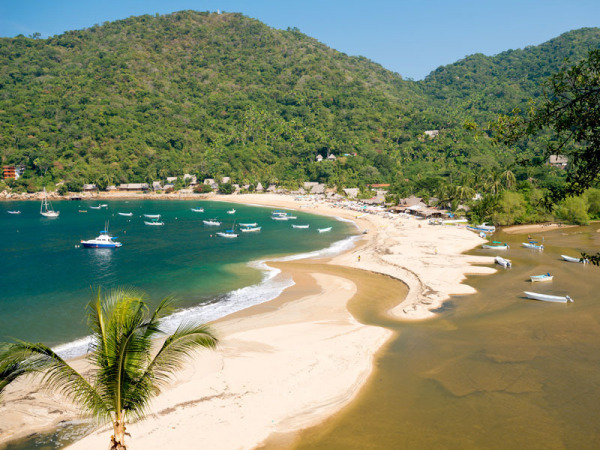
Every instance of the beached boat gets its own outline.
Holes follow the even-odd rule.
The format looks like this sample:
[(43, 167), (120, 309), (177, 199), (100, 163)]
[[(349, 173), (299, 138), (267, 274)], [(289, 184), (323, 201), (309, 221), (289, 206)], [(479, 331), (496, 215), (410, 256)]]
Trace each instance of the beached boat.
[(307, 225), (292, 225), (292, 228), (299, 229), (308, 229), (309, 227), (308, 223)]
[(467, 226), (466, 228), (469, 230), (477, 232), (492, 233), (494, 233), (496, 230), (495, 226), (491, 225), (488, 225), (484, 222), (483, 224), (474, 226)]
[(568, 295), (564, 296), (557, 296), (538, 293), (525, 291), (524, 292), (527, 298), (537, 300), (549, 302), (565, 303), (570, 302), (574, 301)]
[(47, 196), (45, 188), (44, 187), (43, 193), (43, 197), (40, 210), (40, 214), (45, 217), (50, 218), (56, 218), (59, 216), (60, 212), (58, 211), (54, 211), (52, 206), (50, 202), (47, 200)]
[(94, 239), (86, 240), (80, 240), (82, 247), (87, 248), (117, 248), (122, 246), (122, 243), (115, 241), (116, 237), (110, 236), (108, 230), (108, 223), (106, 229), (101, 231), (99, 236)]
[(323, 229), (319, 228), (318, 231), (320, 233), (322, 233), (331, 231), (332, 227), (328, 227), (326, 228), (321, 228)]
[(239, 229), (241, 230), (239, 231), (244, 232), (259, 232), (261, 231), (261, 227), (243, 227)]
[(495, 262), (503, 267), (508, 268), (512, 267), (512, 263), (507, 259), (498, 256), (495, 257)]
[(225, 230), (224, 232), (217, 232), (216, 234), (219, 236), (226, 238), (237, 238), (238, 236), (239, 235), (235, 233), (233, 229), (229, 230)]
[(160, 219), (161, 215), (159, 214), (144, 214), (144, 217), (152, 219)]
[(523, 247), (524, 247), (537, 250), (543, 250), (544, 248), (544, 246), (529, 242), (525, 243), (522, 243)]
[(505, 250), (506, 250), (510, 247), (509, 246), (507, 243), (503, 243), (495, 242), (491, 244), (483, 244), (482, 247), (484, 249)]
[(532, 282), (540, 282), (551, 281), (553, 280), (553, 276), (548, 273), (547, 274), (537, 275), (530, 276), (531, 283)]
[(239, 225), (242, 227), (256, 227), (257, 225), (257, 223), (255, 222), (253, 223), (240, 223)]
[(565, 255), (561, 255), (562, 259), (569, 262), (582, 263), (584, 264), (589, 263), (589, 260), (580, 258), (573, 257)]
[(133, 214), (132, 212), (126, 213), (118, 212), (118, 215), (127, 217), (131, 217)]
[(19, 210), (11, 210), (7, 211), (9, 215), (10, 214), (16, 215), (21, 214), (21, 211)]
[(234, 209), (230, 209), (232, 210), (228, 210), (227, 213), (230, 214), (235, 214), (236, 210)]
[(196, 212), (204, 212), (204, 209), (202, 208), (191, 208), (191, 211)]
[(221, 224), (221, 222), (220, 222), (215, 219), (210, 219), (208, 220), (203, 220), (203, 223), (208, 226), (220, 226)]

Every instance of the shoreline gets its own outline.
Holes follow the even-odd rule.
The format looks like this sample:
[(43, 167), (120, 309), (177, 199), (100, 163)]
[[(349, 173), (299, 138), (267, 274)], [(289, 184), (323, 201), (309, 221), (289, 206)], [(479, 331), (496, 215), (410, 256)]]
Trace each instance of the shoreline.
[[(374, 356), (389, 338), (388, 330), (359, 324), (348, 312), (346, 304), (353, 296), (348, 294), (356, 287), (351, 281), (315, 273), (313, 285), (306, 278), (287, 289), (277, 298), (217, 320), (214, 325), (225, 332), (224, 339), (227, 345), (223, 356), (219, 349), (215, 354), (202, 353), (194, 362), (194, 367), (178, 373), (176, 383), (152, 402), (152, 410), (157, 416), (130, 427), (134, 437), (130, 442), (132, 448), (148, 448), (139, 445), (149, 432), (135, 432), (138, 426), (146, 430), (150, 423), (172, 439), (185, 437), (172, 432), (170, 422), (177, 428), (195, 414), (199, 414), (203, 404), (215, 403), (216, 408), (228, 409), (233, 402), (241, 410), (252, 407), (250, 392), (255, 392), (263, 379), (273, 378), (268, 373), (249, 380), (227, 379), (227, 367), (240, 365), (240, 373), (248, 373), (258, 362), (244, 356), (266, 357), (261, 349), (273, 347), (271, 339), (278, 343), (285, 341), (290, 327), (301, 330), (301, 336), (316, 335), (323, 339), (296, 349), (294, 342), (288, 342), (277, 352), (279, 361), (267, 363), (272, 371), (294, 370), (282, 377), (281, 382), (261, 387), (266, 390), (288, 385), (289, 389), (303, 383), (311, 388), (301, 396), (294, 397), (291, 404), (279, 400), (269, 406), (273, 409), (258, 415), (270, 417), (271, 422), (254, 424), (250, 434), (245, 420), (229, 411), (214, 428), (220, 430), (216, 435), (243, 435), (230, 447), (219, 444), (219, 448), (253, 448), (273, 433), (285, 433), (318, 423), (347, 404), (365, 382), (372, 370)], [(337, 217), (355, 222), (360, 230), (370, 230), (354, 247), (332, 258), (327, 263), (361, 270), (366, 277), (371, 272), (380, 273), (401, 281), (408, 287), (408, 295), (389, 312), (393, 317), (405, 320), (418, 320), (433, 317), (434, 311), (452, 294), (473, 293), (473, 289), (461, 283), (468, 273), (494, 273), (495, 269), (472, 264), (493, 264), (493, 257), (476, 257), (461, 254), (485, 241), (475, 234), (458, 227), (434, 227), (413, 218), (387, 217), (340, 209), (324, 203), (302, 203), (289, 196), (274, 194), (246, 194), (225, 197), (215, 196), (201, 199), (270, 207), (296, 209), (307, 208), (306, 212)], [(104, 430), (97, 438), (94, 433), (75, 444), (73, 448), (87, 448), (97, 439), (98, 445), (104, 445), (110, 433)], [(243, 384), (248, 390), (226, 398), (222, 394), (234, 384)], [(331, 317), (326, 309), (314, 314), (315, 305), (329, 305), (338, 315)], [(308, 367), (313, 375), (309, 382), (300, 377)], [(321, 386), (323, 379), (336, 379), (335, 386)], [(311, 314), (302, 313), (301, 305), (310, 305)], [(65, 406), (60, 417), (68, 417), (71, 410)], [(169, 413), (173, 404), (186, 405)], [(153, 446), (159, 436), (153, 435), (153, 440), (144, 442)], [(341, 382), (338, 374), (346, 374), (348, 379)], [(339, 291), (328, 289), (329, 284), (337, 286)], [(292, 318), (303, 315), (302, 320), (294, 322)], [(344, 349), (350, 349), (354, 355), (344, 354)], [(265, 398), (278, 397), (272, 391)], [(51, 414), (49, 401), (47, 408), (46, 417)], [(331, 342), (332, 347), (325, 348), (324, 342)], [(315, 357), (329, 351), (326, 357)], [(292, 297), (300, 291), (303, 295)]]

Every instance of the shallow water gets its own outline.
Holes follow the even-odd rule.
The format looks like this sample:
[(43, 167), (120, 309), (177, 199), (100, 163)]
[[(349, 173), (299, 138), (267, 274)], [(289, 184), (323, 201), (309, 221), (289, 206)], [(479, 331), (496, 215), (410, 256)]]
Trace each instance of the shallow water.
[[(405, 448), (409, 449), (522, 448), (535, 449), (596, 448), (600, 436), (600, 268), (561, 261), (560, 253), (578, 257), (578, 251), (594, 252), (600, 250), (600, 235), (597, 224), (589, 227), (562, 229), (533, 236), (544, 241), (545, 251), (539, 252), (520, 247), (528, 236), (509, 236), (499, 232), (493, 239), (510, 242), (511, 247), (504, 256), (513, 261), (513, 269), (501, 270), (495, 275), (470, 277), (467, 283), (479, 290), (476, 295), (452, 297), (452, 308), (444, 308), (436, 319), (414, 323), (398, 322), (383, 316), (384, 306), (375, 314), (359, 305), (352, 311), (360, 321), (387, 327), (395, 331), (397, 335), (379, 355), (373, 374), (356, 401), (321, 425), (306, 430), (294, 439), (282, 440), (266, 448), (332, 449), (337, 448), (378, 449)], [(576, 300), (571, 304), (552, 304), (524, 299), (523, 290), (569, 295)], [(548, 272), (556, 276), (551, 283), (529, 283), (528, 276)], [(471, 253), (494, 255), (493, 251), (477, 249)]]

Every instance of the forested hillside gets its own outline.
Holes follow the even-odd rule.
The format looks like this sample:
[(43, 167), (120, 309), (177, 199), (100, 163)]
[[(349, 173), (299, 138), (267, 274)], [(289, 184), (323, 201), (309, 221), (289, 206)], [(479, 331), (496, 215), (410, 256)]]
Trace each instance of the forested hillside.
[[(477, 54), (451, 65), (439, 68), (422, 82), (408, 81), (363, 57), (350, 57), (324, 45), (294, 29), (277, 30), (239, 14), (220, 14), (185, 11), (164, 16), (140, 16), (68, 33), (42, 40), (22, 36), (0, 39), (0, 150), (3, 164), (23, 164), (28, 168), (20, 186), (32, 190), (64, 180), (73, 189), (87, 182), (103, 186), (123, 182), (147, 182), (185, 173), (214, 178), (230, 175), (234, 182), (276, 182), (292, 187), (303, 181), (319, 181), (340, 187), (389, 182), (397, 193), (434, 193), (448, 185), (482, 186), (478, 179), (498, 178), (515, 161), (515, 150), (493, 146), (486, 134), (476, 135), (463, 127), (473, 121), (481, 124), (539, 94), (541, 81), (559, 67), (565, 57), (579, 58), (600, 43), (600, 29), (587, 29), (571, 32), (538, 47), (506, 52), (492, 58)], [(537, 176), (541, 184), (557, 182), (560, 176), (542, 168), (532, 172), (514, 168), (518, 180)], [(337, 161), (315, 162), (317, 156), (336, 155)], [(424, 130), (441, 130), (433, 139), (424, 136)], [(538, 154), (543, 147), (537, 143), (531, 147)]]

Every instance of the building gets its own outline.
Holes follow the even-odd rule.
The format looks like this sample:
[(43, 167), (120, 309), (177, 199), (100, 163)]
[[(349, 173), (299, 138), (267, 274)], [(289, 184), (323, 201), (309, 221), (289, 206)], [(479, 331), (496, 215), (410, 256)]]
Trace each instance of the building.
[(86, 192), (90, 192), (97, 191), (98, 189), (97, 185), (95, 184), (84, 184), (83, 187), (83, 191)]
[(327, 160), (332, 161), (336, 161), (336, 156), (332, 154), (330, 154), (327, 158)]
[(188, 182), (189, 179), (189, 186), (196, 186), (197, 184), (197, 179), (196, 175), (188, 174), (184, 174), (183, 178), (184, 182)]
[(24, 166), (18, 165), (20, 166), (4, 166), (3, 169), (3, 178), (6, 179), (17, 179), (23, 174), (25, 170), (25, 166)]
[(146, 191), (149, 189), (149, 185), (146, 183), (129, 183), (127, 184), (120, 184), (119, 186), (119, 190), (128, 191)]
[(439, 130), (427, 130), (423, 132), (425, 133), (424, 134), (430, 138), (431, 140), (439, 135)]
[(350, 198), (357, 198), (360, 191), (360, 189), (358, 188), (344, 188), (343, 190), (347, 197)]
[(263, 186), (261, 182), (258, 182), (256, 186), (256, 187), (255, 191), (258, 192), (264, 192), (264, 190)]
[(152, 184), (152, 189), (155, 191), (162, 190), (163, 188), (160, 181), (153, 181)]
[(564, 156), (560, 155), (550, 155), (549, 160), (549, 164), (554, 167), (561, 169), (566, 169), (568, 164), (568, 158)]
[(175, 183), (177, 181), (178, 177), (167, 177), (166, 179), (167, 183)]

